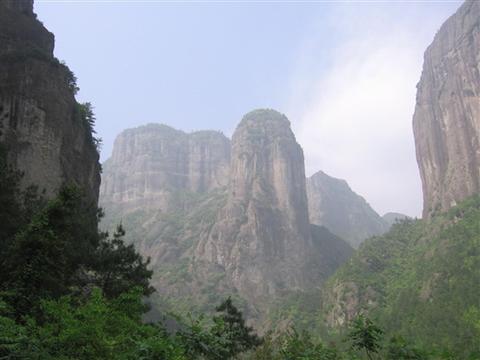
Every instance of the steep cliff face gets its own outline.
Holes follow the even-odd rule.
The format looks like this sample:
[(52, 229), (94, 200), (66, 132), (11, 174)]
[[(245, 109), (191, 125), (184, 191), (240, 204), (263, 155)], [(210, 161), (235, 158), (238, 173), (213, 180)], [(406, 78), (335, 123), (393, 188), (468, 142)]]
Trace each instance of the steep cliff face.
[[(270, 296), (279, 294), (283, 291), (305, 289), (312, 277), (318, 279), (325, 278), (329, 271), (315, 266), (307, 270), (312, 258), (316, 257), (316, 265), (329, 255), (327, 251), (320, 253), (316, 250), (308, 217), (303, 152), (290, 128), (289, 122), (285, 116), (273, 110), (257, 110), (245, 115), (232, 137), (232, 154), (227, 204), (220, 213), (214, 226), (207, 238), (202, 240), (196, 248), (195, 255), (197, 261), (204, 261), (224, 269), (228, 278), (241, 295), (257, 303)], [(339, 257), (339, 263), (348, 256), (348, 249)]]
[(138, 209), (152, 209), (165, 212), (180, 206), (176, 200), (179, 192), (204, 193), (226, 185), (228, 181), (228, 173), (230, 157), (230, 141), (223, 134), (213, 131), (202, 131), (189, 134), (176, 130), (165, 125), (152, 124), (134, 129), (127, 130), (120, 134), (115, 141), (112, 157), (104, 165), (101, 189), (101, 205), (108, 209), (121, 209), (124, 213)]
[(382, 234), (388, 230), (389, 224), (378, 215), (363, 198), (352, 191), (346, 181), (334, 178), (320, 171), (307, 179), (307, 188), (308, 206), (310, 221), (313, 224), (326, 226), (333, 233), (349, 242), (353, 247), (357, 248), (363, 240), (372, 236)]
[(417, 101), (413, 122), (418, 162), (423, 185), (424, 203), (423, 215), (428, 218), (435, 212), (446, 210), (464, 198), (480, 191), (480, 1), (466, 1), (453, 16), (446, 21), (436, 35), (434, 40), (425, 53), (423, 72), (418, 86)]
[(231, 142), (220, 133), (208, 131), (187, 134), (163, 125), (149, 125), (125, 131), (116, 140), (112, 156), (104, 165), (100, 202), (106, 212), (104, 227), (110, 228), (121, 220), (127, 231), (127, 236), (145, 256), (151, 256), (154, 272), (153, 283), (161, 297), (161, 301), (178, 310), (211, 309), (219, 296), (233, 295), (240, 301), (245, 300), (247, 316), (258, 319), (265, 315), (270, 303), (285, 293), (319, 287), (324, 279), (351, 256), (352, 250), (348, 244), (322, 227), (309, 224), (305, 182), (303, 151), (296, 141), (286, 117), (273, 110), (257, 110), (246, 115), (237, 128)]
[(89, 198), (96, 203), (100, 181), (100, 169), (97, 150), (88, 124), (82, 117), (81, 107), (75, 100), (75, 79), (70, 70), (53, 56), (54, 36), (37, 20), (33, 10), (33, 0), (0, 0), (0, 143), (7, 147), (10, 162), (25, 174), (22, 181), (25, 186), (34, 184), (46, 192), (46, 196), (52, 196), (64, 182), (73, 182), (85, 189)]

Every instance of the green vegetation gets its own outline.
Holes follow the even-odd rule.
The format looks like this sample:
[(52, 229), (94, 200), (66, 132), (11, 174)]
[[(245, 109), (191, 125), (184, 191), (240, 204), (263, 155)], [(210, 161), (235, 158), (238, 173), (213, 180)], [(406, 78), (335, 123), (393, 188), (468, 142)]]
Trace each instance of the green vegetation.
[(445, 214), (435, 216), (431, 221), (415, 220), (406, 220), (394, 225), (391, 231), (385, 235), (367, 240), (352, 259), (336, 273), (328, 285), (329, 293), (339, 292), (338, 296), (328, 300), (323, 311), (331, 315), (336, 312), (332, 309), (340, 304), (341, 308), (352, 307), (353, 299), (358, 302), (354, 307), (356, 313), (367, 313), (378, 322), (389, 336), (402, 336), (391, 344), (393, 346), (406, 341), (424, 349), (431, 349), (440, 354), (450, 355), (454, 358), (467, 359), (480, 359), (480, 334), (479, 330), (480, 294), (480, 196), (474, 196)]
[[(221, 275), (212, 275), (212, 286), (203, 292), (180, 299), (166, 298), (164, 302), (177, 311), (175, 329), (168, 331), (161, 323), (151, 324), (141, 321), (147, 309), (143, 298), (151, 294), (149, 260), (144, 260), (132, 245), (124, 243), (125, 231), (121, 225), (110, 235), (97, 229), (103, 212), (84, 200), (83, 193), (73, 186), (64, 186), (55, 198), (47, 202), (32, 188), (22, 190), (19, 185), (22, 174), (8, 166), (5, 151), (0, 150), (0, 323), (0, 359), (207, 359), (279, 360), (430, 359), (479, 359), (480, 312), (478, 280), (480, 276), (480, 197), (475, 197), (430, 221), (406, 220), (395, 225), (388, 234), (368, 240), (357, 253), (329, 282), (326, 293), (316, 292), (287, 294), (270, 315), (274, 325), (288, 319), (294, 325), (274, 326), (275, 331), (259, 338), (245, 322), (243, 315), (233, 303), (245, 309), (248, 305), (235, 294), (213, 309), (213, 316), (206, 316), (218, 298), (217, 284), (226, 281)], [(211, 197), (184, 197), (178, 201), (203, 204), (206, 210), (187, 213), (183, 224), (174, 213), (168, 219), (173, 244), (190, 221), (213, 223), (215, 209), (224, 202), (224, 194)], [(355, 312), (360, 315), (349, 320), (337, 335), (328, 334), (324, 314), (331, 315), (334, 306), (344, 308), (356, 298)], [(193, 282), (188, 260), (157, 264), (158, 276), (171, 271), (176, 282)], [(190, 226), (190, 237), (175, 245), (186, 252), (195, 240), (195, 226)], [(200, 297), (203, 305), (198, 307), (196, 316), (184, 315), (197, 304)], [(327, 295), (335, 289), (340, 292), (334, 303)]]
[[(93, 107), (91, 103), (87, 102), (82, 104), (76, 103), (75, 113), (79, 120), (79, 121), (83, 123), (86, 129), (86, 133), (89, 134), (89, 139), (96, 149), (98, 153), (101, 150), (102, 140), (100, 137), (96, 136), (96, 132), (94, 128), (96, 119), (93, 111)], [(72, 79), (71, 81), (75, 82), (75, 85), (70, 85), (76, 87), (76, 80), (75, 76), (71, 73)], [(68, 68), (67, 69), (71, 72)]]

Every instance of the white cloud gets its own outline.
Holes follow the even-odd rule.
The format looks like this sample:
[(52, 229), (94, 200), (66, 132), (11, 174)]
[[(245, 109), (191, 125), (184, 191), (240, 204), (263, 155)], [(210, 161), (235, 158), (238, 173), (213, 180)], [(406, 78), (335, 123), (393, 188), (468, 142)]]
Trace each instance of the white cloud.
[[(439, 14), (426, 21), (419, 17), (403, 21), (395, 18), (395, 10), (389, 7), (368, 12), (350, 7), (338, 9), (332, 16), (336, 25), (331, 25), (332, 35), (342, 39), (340, 45), (327, 51), (318, 44), (307, 41), (300, 50), (297, 68), (292, 77), (292, 93), (288, 110), (298, 140), (304, 149), (308, 176), (321, 169), (333, 176), (346, 179), (354, 191), (364, 196), (377, 211), (382, 214), (388, 211), (399, 211), (414, 216), (420, 216), (422, 204), (421, 184), (415, 157), (413, 134), (411, 124), (415, 103), (416, 85), (420, 77), (424, 51), (444, 18)], [(326, 57), (320, 60), (329, 65), (324, 68), (315, 65), (315, 58)]]

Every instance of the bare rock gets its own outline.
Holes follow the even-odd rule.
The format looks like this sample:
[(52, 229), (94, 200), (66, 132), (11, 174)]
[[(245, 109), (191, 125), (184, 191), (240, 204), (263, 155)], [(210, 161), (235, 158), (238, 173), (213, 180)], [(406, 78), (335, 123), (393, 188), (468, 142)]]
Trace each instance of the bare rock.
[(79, 112), (79, 106), (75, 100), (75, 84), (72, 72), (53, 56), (54, 37), (37, 19), (33, 11), (33, 0), (0, 0), (0, 143), (7, 147), (9, 160), (15, 167), (24, 172), (23, 186), (34, 184), (46, 192), (47, 197), (53, 196), (61, 185), (67, 182), (72, 182), (84, 188), (89, 199), (97, 203), (100, 178), (99, 156), (89, 127), (82, 119)]
[(322, 225), (328, 228), (334, 234), (344, 239), (352, 246), (356, 248), (366, 239), (372, 236), (382, 234), (388, 230), (390, 226), (387, 222), (374, 211), (364, 198), (353, 192), (345, 180), (334, 178), (320, 171), (307, 178), (307, 192), (310, 223), (318, 225)]
[(424, 204), (423, 214), (426, 218), (439, 211), (444, 211), (470, 195), (480, 192), (480, 1), (466, 1), (453, 16), (444, 23), (436, 35), (433, 42), (425, 52), (423, 72), (418, 86), (417, 101), (413, 122), (416, 146), (417, 159), (423, 184)]

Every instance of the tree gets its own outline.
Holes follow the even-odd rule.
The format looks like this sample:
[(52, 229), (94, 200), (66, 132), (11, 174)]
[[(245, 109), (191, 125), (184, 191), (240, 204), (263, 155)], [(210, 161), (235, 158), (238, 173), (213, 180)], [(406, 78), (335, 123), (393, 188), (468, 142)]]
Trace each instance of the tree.
[(424, 352), (416, 348), (409, 344), (401, 337), (397, 336), (398, 337), (393, 337), (388, 345), (387, 354), (388, 352), (388, 359), (395, 360), (421, 360), (429, 358)]
[(212, 331), (214, 335), (225, 340), (225, 347), (223, 353), (223, 358), (228, 359), (240, 353), (251, 349), (261, 344), (262, 340), (253, 332), (253, 328), (246, 325), (241, 311), (240, 311), (234, 306), (230, 297), (229, 297), (219, 305), (216, 309), (216, 312), (221, 313), (213, 318), (214, 324)]
[(144, 261), (141, 255), (137, 252), (132, 244), (126, 246), (123, 240), (126, 231), (119, 225), (113, 235), (113, 238), (109, 238), (108, 234), (104, 234), (101, 240), (95, 255), (93, 268), (96, 274), (96, 283), (108, 298), (114, 298), (134, 287), (140, 287), (143, 291), (143, 295), (147, 296), (154, 292), (154, 288), (150, 286), (149, 281), (153, 273), (148, 267), (150, 259)]
[(365, 351), (369, 360), (373, 359), (372, 355), (378, 353), (383, 335), (383, 330), (378, 327), (368, 318), (363, 315), (359, 315), (354, 321), (351, 329), (347, 337), (350, 339), (352, 349), (361, 350)]
[(38, 319), (41, 315), (40, 299), (49, 298), (56, 299), (64, 295), (82, 293), (84, 289), (99, 286), (108, 298), (113, 298), (135, 287), (140, 287), (145, 295), (151, 294), (154, 289), (148, 285), (153, 272), (147, 269), (148, 263), (136, 251), (132, 245), (125, 246), (122, 238), (126, 232), (120, 226), (110, 240), (107, 234), (97, 232), (97, 225), (102, 213), (94, 204), (88, 203), (80, 190), (74, 186), (64, 186), (56, 198), (49, 201), (45, 207), (31, 217), (30, 222), (18, 229), (14, 239), (1, 258), (0, 289), (5, 292), (5, 300), (14, 308), (17, 320), (29, 314)]

